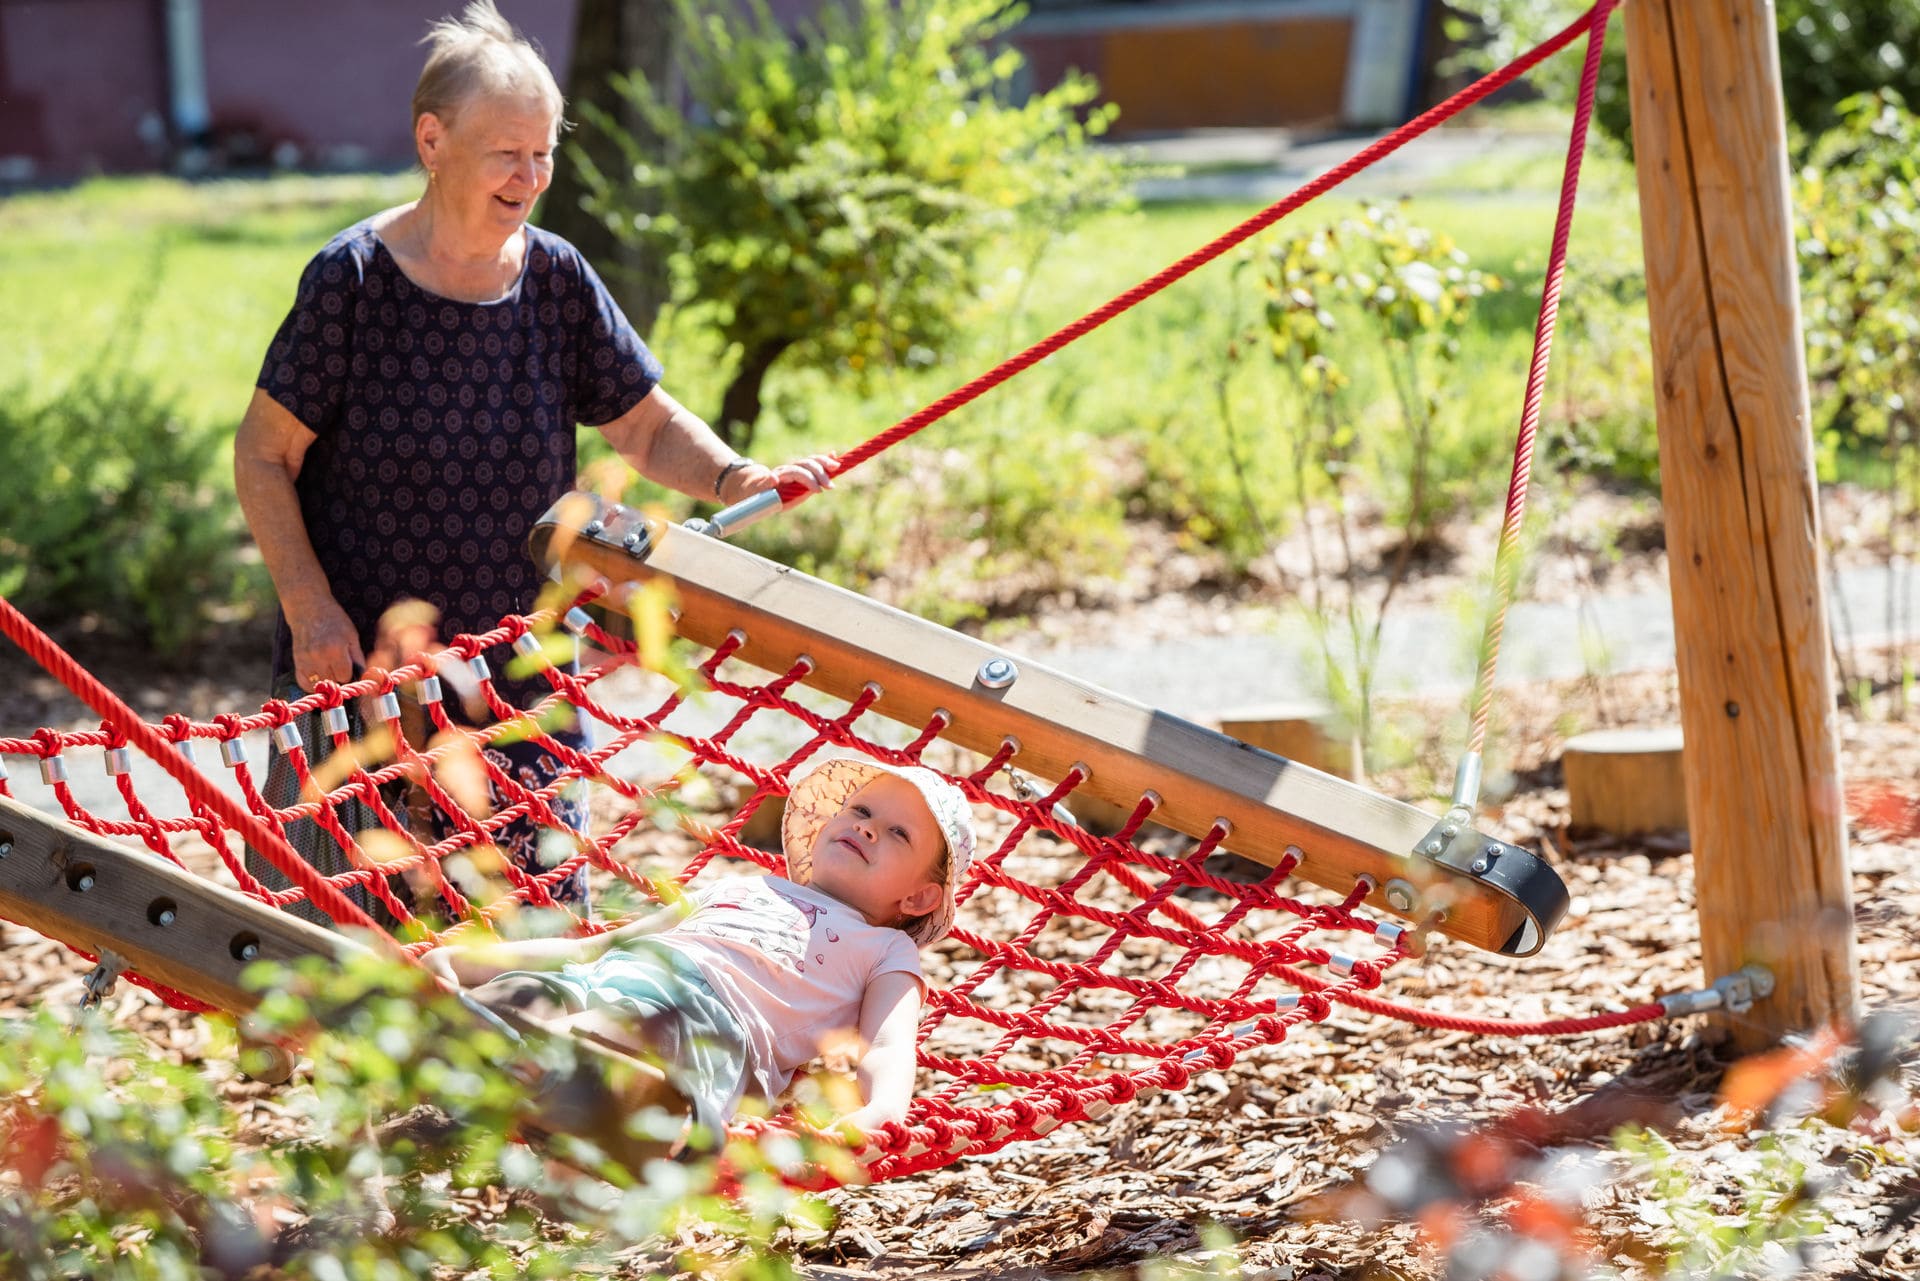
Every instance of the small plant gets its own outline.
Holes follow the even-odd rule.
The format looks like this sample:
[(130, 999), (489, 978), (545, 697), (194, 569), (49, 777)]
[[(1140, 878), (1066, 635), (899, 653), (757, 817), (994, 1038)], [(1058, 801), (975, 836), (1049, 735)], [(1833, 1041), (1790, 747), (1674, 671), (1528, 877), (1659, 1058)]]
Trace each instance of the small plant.
[[(1815, 410), (1828, 476), (1849, 462), (1887, 492), (1886, 568), (1889, 581), (1887, 635), (1901, 637), (1907, 630), (1898, 578), (1915, 548), (1913, 524), (1920, 507), (1920, 287), (1909, 267), (1920, 250), (1920, 168), (1913, 151), (1920, 142), (1920, 120), (1890, 91), (1853, 98), (1840, 105), (1840, 124), (1818, 140), (1799, 179), (1799, 199), (1806, 226), (1801, 257), (1806, 266), (1804, 305)], [(1897, 642), (1889, 651), (1885, 682), (1894, 692), (1893, 716), (1903, 718), (1908, 710), (1904, 675), (1910, 661), (1906, 645)]]
[[(1357, 764), (1377, 738), (1375, 682), (1385, 617), (1420, 553), (1437, 541), (1437, 530), (1460, 499), (1459, 478), (1474, 468), (1455, 457), (1477, 447), (1454, 436), (1441, 391), (1476, 301), (1501, 282), (1473, 267), (1450, 241), (1410, 222), (1398, 211), (1370, 205), (1357, 217), (1304, 235), (1274, 238), (1238, 266), (1236, 279), (1251, 266), (1257, 273), (1262, 315), (1231, 341), (1214, 391), (1245, 522), (1264, 548), (1275, 546), (1260, 496), (1276, 490), (1283, 493), (1304, 545), (1306, 610), (1334, 708), (1354, 730)], [(1236, 368), (1258, 351), (1272, 361), (1270, 427), (1282, 449), (1257, 450), (1242, 438), (1232, 383)], [(1385, 519), (1397, 532), (1374, 598), (1365, 599), (1375, 570), (1356, 543), (1356, 506), (1371, 492), (1387, 492)], [(1357, 402), (1354, 369), (1384, 373), (1390, 411)]]

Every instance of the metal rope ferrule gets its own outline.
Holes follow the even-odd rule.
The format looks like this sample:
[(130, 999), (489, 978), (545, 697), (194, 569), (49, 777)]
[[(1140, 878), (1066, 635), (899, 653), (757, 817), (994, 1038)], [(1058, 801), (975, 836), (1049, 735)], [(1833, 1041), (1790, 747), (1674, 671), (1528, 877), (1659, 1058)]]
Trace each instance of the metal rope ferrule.
[(707, 518), (693, 517), (684, 522), (684, 527), (698, 533), (724, 539), (741, 529), (781, 509), (783, 504), (777, 488), (760, 492), (731, 506), (722, 509)]
[(1754, 1001), (1771, 995), (1775, 986), (1774, 974), (1767, 968), (1758, 964), (1749, 964), (1734, 973), (1718, 979), (1709, 987), (1689, 992), (1673, 994), (1657, 999), (1667, 1018), (1674, 1018), (1720, 1010), (1735, 1014), (1743, 1014), (1750, 1010)]

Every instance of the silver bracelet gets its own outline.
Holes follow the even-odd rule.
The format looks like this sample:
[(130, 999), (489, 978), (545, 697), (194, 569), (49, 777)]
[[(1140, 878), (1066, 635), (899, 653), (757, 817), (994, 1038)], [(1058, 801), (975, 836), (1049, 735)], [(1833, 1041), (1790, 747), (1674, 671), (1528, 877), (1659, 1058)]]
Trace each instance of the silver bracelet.
[(754, 464), (750, 458), (743, 455), (736, 457), (722, 467), (713, 484), (713, 492), (716, 499), (721, 496), (724, 484), (730, 475), (737, 470)]

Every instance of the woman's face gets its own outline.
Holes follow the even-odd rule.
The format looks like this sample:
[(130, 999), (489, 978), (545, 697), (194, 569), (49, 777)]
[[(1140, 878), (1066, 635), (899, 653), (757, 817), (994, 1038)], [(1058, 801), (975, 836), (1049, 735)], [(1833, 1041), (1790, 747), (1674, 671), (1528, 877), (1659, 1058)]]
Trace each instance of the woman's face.
[(431, 174), (436, 198), (469, 230), (498, 232), (503, 241), (526, 222), (539, 195), (551, 184), (558, 121), (549, 103), (538, 96), (522, 97), (478, 97), (464, 103), (448, 122), (430, 113), (422, 114), (417, 128), (422, 156)]

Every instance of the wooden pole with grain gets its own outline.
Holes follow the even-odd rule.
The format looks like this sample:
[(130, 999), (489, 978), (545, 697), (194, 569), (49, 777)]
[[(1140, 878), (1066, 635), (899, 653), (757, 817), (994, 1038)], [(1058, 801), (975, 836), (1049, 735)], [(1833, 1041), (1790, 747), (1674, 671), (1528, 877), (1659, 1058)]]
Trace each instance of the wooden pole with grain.
[(1799, 303), (1780, 73), (1772, 6), (1751, 0), (1632, 0), (1623, 7), (1655, 371), (1659, 448), (1685, 742), (1691, 767), (1686, 778), (1705, 969), (1710, 979), (1756, 961), (1773, 971), (1775, 992), (1729, 1023), (1739, 1049), (1759, 1049), (1789, 1032), (1857, 1016), (1858, 986), (1825, 598), (1818, 566), (1818, 506)]

